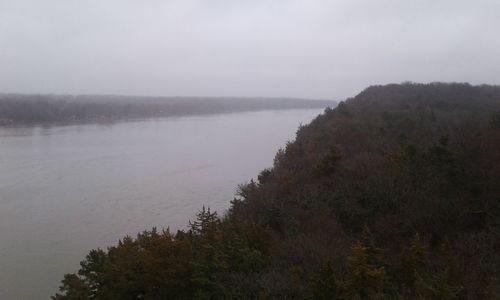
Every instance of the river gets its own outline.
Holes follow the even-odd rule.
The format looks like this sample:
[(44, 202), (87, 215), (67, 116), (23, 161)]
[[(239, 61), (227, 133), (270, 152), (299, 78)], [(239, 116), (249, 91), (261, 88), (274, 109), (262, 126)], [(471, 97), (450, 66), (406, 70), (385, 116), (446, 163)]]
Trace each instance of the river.
[(77, 271), (79, 263), (91, 249), (115, 244), (121, 238), (152, 227), (178, 229), (184, 228), (203, 205), (222, 213), (233, 198), (238, 185), (256, 177), (260, 170), (271, 166), (276, 151), (294, 138), (298, 125), (310, 122), (321, 110), (307, 109), (301, 110), (271, 111), (171, 118), (125, 122), (107, 125), (92, 124), (49, 127), (30, 127), (0, 128), (0, 299), (47, 299), (56, 292), (64, 273)]

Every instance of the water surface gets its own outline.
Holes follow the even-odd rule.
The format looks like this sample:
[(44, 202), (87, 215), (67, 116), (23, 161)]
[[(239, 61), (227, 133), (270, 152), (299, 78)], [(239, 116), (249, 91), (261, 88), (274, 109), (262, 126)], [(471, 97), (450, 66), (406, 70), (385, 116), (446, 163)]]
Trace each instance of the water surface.
[(75, 272), (80, 262), (90, 249), (114, 244), (125, 235), (134, 235), (139, 231), (153, 227), (183, 228), (204, 204), (221, 213), (227, 208), (239, 184), (255, 177), (261, 169), (271, 166), (276, 151), (294, 137), (297, 127), (312, 120), (321, 110), (307, 110), (271, 111), (192, 117), (184, 117), (121, 123), (110, 125), (79, 125), (47, 128), (35, 127), (13, 128), (0, 128), (0, 299), (46, 299), (55, 293), (64, 273)]

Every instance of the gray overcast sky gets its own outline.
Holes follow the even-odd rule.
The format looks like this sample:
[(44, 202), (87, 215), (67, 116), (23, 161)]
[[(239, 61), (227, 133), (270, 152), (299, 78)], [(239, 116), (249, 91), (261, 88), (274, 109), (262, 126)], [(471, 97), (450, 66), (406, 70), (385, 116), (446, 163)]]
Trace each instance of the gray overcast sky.
[(0, 92), (41, 93), (104, 94), (240, 96), (288, 96), (341, 99), (355, 94), (368, 85), (407, 81), (451, 81), (498, 84), (500, 77), (500, 1), (440, 0), (364, 0), (139, 0), (0, 0)]

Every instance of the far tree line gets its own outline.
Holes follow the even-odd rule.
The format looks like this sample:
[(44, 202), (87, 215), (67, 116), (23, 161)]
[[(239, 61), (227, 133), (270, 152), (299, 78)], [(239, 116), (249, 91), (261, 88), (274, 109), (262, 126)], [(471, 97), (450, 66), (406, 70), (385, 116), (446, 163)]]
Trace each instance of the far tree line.
[(146, 97), (124, 96), (78, 96), (42, 95), (0, 94), (0, 125), (6, 125), (48, 123), (91, 122), (107, 122), (122, 119), (150, 118), (202, 114), (215, 114), (236, 112), (281, 109), (322, 108), (335, 105), (334, 101), (318, 100), (311, 100), (292, 98), (213, 98), (191, 97)]

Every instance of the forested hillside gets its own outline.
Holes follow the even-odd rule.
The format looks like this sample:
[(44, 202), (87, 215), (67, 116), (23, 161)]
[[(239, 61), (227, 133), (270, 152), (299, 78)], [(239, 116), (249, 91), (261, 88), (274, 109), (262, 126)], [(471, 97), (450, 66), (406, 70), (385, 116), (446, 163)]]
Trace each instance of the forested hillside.
[(222, 216), (203, 208), (194, 222), (189, 223), (189, 228), (175, 233), (154, 230), (142, 232), (136, 238), (126, 237), (116, 245), (105, 250), (92, 250), (84, 260), (78, 273), (65, 275), (59, 294), (53, 299), (500, 299), (500, 87), (462, 84), (408, 84), (373, 86), (339, 104), (336, 109), (327, 109), (311, 123), (298, 129), (296, 139), (277, 153), (273, 167), (259, 173), (257, 181), (242, 185), (228, 212)]
[(214, 114), (249, 111), (254, 111), (276, 109), (289, 109), (322, 108), (334, 105), (334, 101), (287, 98), (236, 98), (222, 97), (218, 98), (212, 97), (155, 97), (121, 96), (85, 95), (81, 96), (59, 95), (36, 95), (0, 94), (0, 125), (37, 124), (99, 122), (109, 122), (126, 119), (148, 118), (208, 114)]

